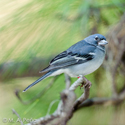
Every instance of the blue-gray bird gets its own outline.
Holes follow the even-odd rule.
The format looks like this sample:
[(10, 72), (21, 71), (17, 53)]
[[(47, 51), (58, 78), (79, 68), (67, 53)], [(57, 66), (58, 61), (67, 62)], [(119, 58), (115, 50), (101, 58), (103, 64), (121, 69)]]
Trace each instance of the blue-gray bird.
[(24, 91), (28, 90), (28, 89), (47, 77), (54, 76), (58, 75), (62, 73), (65, 73), (71, 77), (75, 77), (84, 76), (93, 72), (100, 67), (100, 66), (103, 62), (105, 55), (105, 45), (109, 42), (107, 42), (105, 37), (103, 35), (99, 34), (93, 34), (95, 35), (91, 35), (83, 40), (80, 41), (73, 45), (65, 51), (64, 51), (51, 60), (51, 61), (48, 67), (40, 71), (40, 73), (42, 73), (46, 72), (46, 74), (41, 77), (26, 88)]

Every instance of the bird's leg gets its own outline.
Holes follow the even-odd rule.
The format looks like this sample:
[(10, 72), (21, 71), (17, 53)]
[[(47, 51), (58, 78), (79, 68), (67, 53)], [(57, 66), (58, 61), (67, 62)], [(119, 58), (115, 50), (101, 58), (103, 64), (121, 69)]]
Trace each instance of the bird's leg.
[[(86, 87), (89, 88), (91, 87), (91, 82), (87, 80), (84, 76), (80, 75), (78, 80), (76, 81), (70, 86), (69, 90), (74, 91), (77, 87), (81, 85), (81, 87), (84, 85), (85, 89)], [(84, 84), (82, 85), (80, 84)]]
[[(84, 83), (83, 81), (80, 86), (79, 84), (81, 90), (82, 86), (83, 88)], [(77, 77), (78, 79), (82, 77), (83, 79), (85, 78), (81, 75)]]
[(84, 81), (84, 85), (85, 87), (89, 86), (89, 89), (92, 85), (92, 84), (88, 79), (84, 77), (85, 83)]
[[(80, 86), (79, 84), (81, 90), (81, 88), (82, 88), (84, 84), (82, 82)], [(81, 76), (77, 77), (79, 80), (80, 77)]]
[(84, 83), (81, 83), (80, 88), (81, 89), (83, 87)]
[[(81, 83), (80, 88), (80, 90), (83, 86), (84, 84), (84, 88), (85, 87), (89, 86), (89, 89), (92, 85), (92, 84), (89, 80), (82, 76), (83, 77), (83, 78), (85, 81)], [(82, 77), (81, 76), (79, 77), (78, 78)]]

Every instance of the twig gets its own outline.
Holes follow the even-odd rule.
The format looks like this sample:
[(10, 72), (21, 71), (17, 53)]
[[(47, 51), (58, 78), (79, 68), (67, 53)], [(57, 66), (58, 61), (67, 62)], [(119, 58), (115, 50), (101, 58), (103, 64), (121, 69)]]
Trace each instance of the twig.
[(96, 105), (107, 105), (105, 106), (109, 105), (113, 105), (111, 104), (116, 105), (122, 104), (120, 103), (123, 102), (125, 99), (125, 88), (124, 91), (120, 93), (117, 97), (103, 98), (96, 98), (88, 99), (82, 103), (78, 106), (78, 109), (85, 107)]
[(74, 102), (76, 98), (75, 94), (73, 93), (75, 92), (70, 91), (66, 89), (67, 90), (64, 90), (61, 94), (62, 106), (62, 110), (63, 108), (62, 112), (58, 113), (53, 113), (52, 115), (46, 116), (36, 120), (34, 123), (30, 123), (26, 125), (33, 125), (31, 124), (36, 125), (49, 125), (47, 124), (52, 125), (60, 125), (58, 124), (62, 125), (65, 125), (67, 121), (69, 118), (70, 114), (71, 114), (73, 109), (73, 105), (72, 105)]
[(21, 125), (24, 125), (22, 120), (18, 113), (13, 109), (12, 110), (13, 114), (15, 114), (20, 120)]
[[(70, 88), (65, 90), (61, 93), (61, 99), (60, 103), (59, 103), (56, 111), (51, 115), (50, 115), (37, 119), (33, 125), (39, 125), (37, 124), (48, 125), (66, 125), (67, 121), (72, 117), (73, 113), (81, 103), (87, 99), (89, 95), (89, 91), (90, 87), (88, 83), (89, 81), (85, 78), (81, 76), (80, 77), (80, 78), (72, 84)], [(85, 89), (84, 95), (83, 93), (76, 101), (76, 97), (74, 92), (75, 90), (82, 82), (83, 84), (87, 86), (83, 88)], [(32, 123), (27, 124), (30, 125), (32, 125)]]
[(49, 115), (51, 108), (55, 102), (56, 102), (60, 100), (55, 100), (50, 103), (46, 116), (47, 115)]

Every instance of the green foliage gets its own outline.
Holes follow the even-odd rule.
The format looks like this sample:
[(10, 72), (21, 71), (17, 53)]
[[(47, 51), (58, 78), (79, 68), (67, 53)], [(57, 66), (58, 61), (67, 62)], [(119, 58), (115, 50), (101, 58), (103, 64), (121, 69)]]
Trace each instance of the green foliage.
[[(120, 19), (122, 15), (125, 11), (125, 4), (124, 0), (78, 0), (80, 1), (72, 0), (65, 1), (63, 0), (24, 0), (17, 4), (16, 2), (14, 5), (11, 0), (7, 0), (0, 4), (1, 10), (5, 17), (0, 20), (0, 36), (1, 40), (0, 45), (0, 63), (8, 61), (24, 62), (21, 67), (17, 66), (19, 74), (26, 72), (30, 61), (35, 57), (48, 57), (57, 53), (61, 52), (69, 47), (76, 42), (82, 39), (88, 35), (94, 33), (99, 33), (105, 35), (110, 27), (116, 24)], [(13, 108), (19, 113), (22, 118), (32, 118), (34, 119), (46, 115), (48, 107), (52, 101), (60, 98), (59, 93), (65, 88), (64, 77), (63, 74), (46, 93), (46, 94), (29, 105), (22, 105), (13, 94), (13, 90), (16, 88), (20, 88), (21, 91), (28, 85), (38, 78), (27, 78), (15, 79), (1, 83), (0, 84), (1, 102), (0, 106), (3, 107), (0, 112), (0, 116), (7, 118), (12, 118), (16, 119), (17, 117), (12, 115), (11, 108)], [(98, 125), (102, 123), (107, 124), (112, 123), (112, 117), (114, 117), (114, 111), (112, 107), (110, 107), (107, 109), (103, 107), (88, 107), (76, 112), (73, 119), (68, 123), (74, 125), (78, 124), (79, 125), (84, 122), (84, 124), (90, 124), (92, 123)], [(108, 84), (112, 81), (105, 74), (103, 69), (100, 69), (94, 73), (96, 74), (91, 74), (86, 77), (93, 83), (92, 88), (90, 92), (90, 97), (109, 97), (111, 94), (111, 84)], [(50, 79), (47, 79), (32, 88), (25, 93), (21, 93), (21, 97), (25, 100), (28, 100), (41, 91), (48, 83)], [(12, 70), (13, 66), (5, 73), (5, 76), (17, 69)], [(77, 97), (83, 92), (78, 88), (76, 91)], [(52, 106), (51, 113), (56, 109), (57, 102)], [(123, 119), (124, 109), (122, 107), (123, 111), (118, 117), (122, 116)], [(72, 82), (76, 80), (75, 77)], [(12, 6), (8, 5), (10, 4), (12, 3)], [(100, 80), (100, 78), (105, 80)]]
[(115, 1), (109, 0), (105, 1), (99, 0), (91, 1), (93, 0), (78, 1), (72, 0), (66, 1), (62, 0), (56, 1), (33, 0), (25, 3), (24, 5), (20, 6), (13, 12), (5, 18), (1, 24), (1, 29), (0, 27), (2, 53), (0, 58), (1, 62), (12, 59), (17, 60), (27, 60), (31, 55), (40, 57), (43, 56), (49, 56), (58, 52), (60, 52), (67, 48), (77, 41), (82, 39), (86, 36), (92, 33), (97, 32), (105, 34), (110, 25), (112, 25), (118, 22), (125, 9), (124, 6), (124, 0), (118, 1), (120, 0), (113, 0)]

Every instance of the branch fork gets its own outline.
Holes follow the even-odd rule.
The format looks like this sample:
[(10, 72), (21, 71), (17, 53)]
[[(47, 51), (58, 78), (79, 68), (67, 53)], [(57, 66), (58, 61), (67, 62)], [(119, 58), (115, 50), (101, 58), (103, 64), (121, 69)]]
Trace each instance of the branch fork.
[[(56, 111), (51, 115), (43, 117), (41, 120), (41, 117), (38, 121), (40, 122), (36, 124), (33, 125), (42, 124), (46, 125), (49, 124), (56, 125), (60, 124), (61, 125), (65, 125), (69, 119), (73, 116), (73, 113), (76, 109), (77, 111), (78, 106), (89, 97), (89, 92), (91, 84), (92, 83), (85, 78), (86, 77), (80, 76), (79, 79), (77, 79), (70, 87), (69, 84), (69, 80), (66, 82), (66, 89), (62, 92), (61, 92), (60, 96), (61, 94), (61, 101), (60, 101)], [(75, 90), (80, 84), (86, 85), (84, 87), (84, 93), (77, 99), (76, 100), (76, 96), (74, 92)], [(32, 123), (30, 123), (27, 125), (32, 125)], [(68, 79), (69, 79), (67, 76), (65, 77)], [(69, 88), (67, 87), (68, 85), (69, 87)]]
[[(48, 115), (35, 120), (35, 122), (28, 123), (27, 125), (66, 125), (66, 124), (68, 121), (73, 115), (74, 111), (76, 111), (79, 105), (89, 97), (89, 91), (91, 86), (91, 82), (86, 79), (85, 77), (81, 76), (70, 86), (70, 80), (69, 76), (65, 75), (66, 81), (66, 89), (63, 91), (62, 91), (60, 95), (61, 99), (56, 110), (52, 115)], [(84, 86), (84, 92), (77, 100), (76, 97), (75, 92), (74, 92), (77, 87), (81, 85), (79, 84), (83, 84)]]

